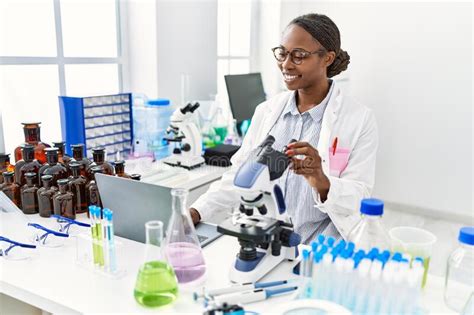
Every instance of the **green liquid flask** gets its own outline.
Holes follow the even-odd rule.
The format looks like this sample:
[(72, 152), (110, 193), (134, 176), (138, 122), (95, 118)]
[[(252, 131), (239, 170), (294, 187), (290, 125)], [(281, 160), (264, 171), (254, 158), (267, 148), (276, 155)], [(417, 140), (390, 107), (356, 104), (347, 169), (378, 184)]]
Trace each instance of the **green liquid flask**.
[(178, 292), (178, 286), (176, 276), (172, 267), (161, 258), (161, 246), (163, 239), (163, 223), (160, 221), (150, 221), (145, 224), (146, 232), (146, 247), (145, 262), (140, 268), (138, 272), (134, 293), (134, 297), (138, 303), (146, 307), (157, 307), (166, 305), (171, 303), (177, 298)]

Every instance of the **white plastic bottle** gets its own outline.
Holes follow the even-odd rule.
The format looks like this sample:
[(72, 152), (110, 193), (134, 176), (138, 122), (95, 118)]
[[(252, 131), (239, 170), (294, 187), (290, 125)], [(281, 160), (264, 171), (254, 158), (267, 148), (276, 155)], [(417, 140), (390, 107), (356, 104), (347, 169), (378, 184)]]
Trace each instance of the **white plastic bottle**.
[(390, 248), (390, 240), (388, 234), (381, 221), (384, 207), (383, 201), (376, 199), (362, 199), (360, 208), (361, 218), (349, 234), (348, 240), (355, 243), (357, 249), (363, 249), (367, 251), (374, 247), (378, 247), (382, 251)]
[(444, 299), (448, 307), (459, 313), (463, 310), (471, 295), (474, 290), (474, 227), (464, 227), (460, 229), (458, 240), (459, 240), (459, 247), (454, 250), (448, 259), (445, 286)]

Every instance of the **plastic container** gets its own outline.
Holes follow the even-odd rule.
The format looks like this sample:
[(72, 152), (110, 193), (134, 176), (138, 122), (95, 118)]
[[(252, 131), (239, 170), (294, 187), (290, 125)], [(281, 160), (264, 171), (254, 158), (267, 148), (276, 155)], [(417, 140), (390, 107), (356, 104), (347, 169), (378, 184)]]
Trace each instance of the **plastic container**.
[(448, 259), (445, 286), (444, 298), (446, 305), (458, 313), (460, 313), (467, 305), (474, 288), (474, 227), (464, 227), (460, 229), (458, 240), (459, 240), (459, 247), (455, 249)]
[(169, 155), (168, 145), (163, 139), (166, 135), (166, 130), (169, 124), (173, 109), (168, 99), (151, 99), (144, 103), (140, 102), (135, 102), (133, 108), (133, 114), (134, 142), (137, 140), (146, 143), (147, 151), (155, 153), (155, 158), (158, 159), (165, 157)]
[(384, 205), (382, 200), (374, 199), (362, 199), (360, 209), (361, 219), (355, 226), (349, 234), (348, 240), (354, 243), (358, 249), (363, 249), (367, 251), (374, 247), (378, 247), (382, 251), (390, 248), (390, 239), (381, 221), (382, 219)]

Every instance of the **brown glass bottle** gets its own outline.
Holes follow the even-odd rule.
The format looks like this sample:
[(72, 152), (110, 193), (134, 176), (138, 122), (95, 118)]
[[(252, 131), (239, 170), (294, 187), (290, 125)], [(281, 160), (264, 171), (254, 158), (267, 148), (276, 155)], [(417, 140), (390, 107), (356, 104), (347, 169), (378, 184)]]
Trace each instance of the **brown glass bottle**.
[(22, 206), (21, 208), (24, 214), (34, 214), (38, 213), (39, 209), (38, 204), (38, 198), (37, 193), (38, 189), (37, 180), (37, 173), (29, 172), (25, 174), (27, 184), (21, 187), (21, 202)]
[(57, 187), (51, 185), (52, 179), (52, 175), (44, 175), (41, 177), (42, 181), (42, 187), (38, 189), (37, 193), (38, 199), (39, 211), (39, 215), (43, 217), (50, 217), (54, 213), (53, 196), (57, 193), (58, 189)]
[(75, 209), (76, 214), (81, 213), (87, 212), (88, 208), (86, 189), (87, 180), (84, 176), (80, 175), (80, 169), (81, 165), (75, 162), (70, 163), (70, 168), (72, 172), (72, 176), (69, 177), (69, 190), (73, 195), (74, 199), (73, 200), (73, 205)]
[(75, 210), (73, 204), (73, 194), (68, 191), (68, 179), (59, 179), (58, 181), (59, 191), (54, 195), (53, 200), (54, 210), (54, 214), (58, 215), (72, 219), (75, 219), (76, 215)]
[(121, 160), (114, 162), (114, 164), (115, 172), (116, 176), (126, 178), (130, 178), (130, 175), (126, 174), (124, 168), (125, 170), (125, 161)]
[(86, 188), (88, 205), (95, 205), (101, 207), (102, 207), (102, 205), (98, 189), (95, 178), (95, 174), (99, 173), (103, 173), (103, 169), (101, 167), (97, 166), (92, 168), (93, 175), (93, 179), (87, 183)]
[(76, 145), (71, 145), (73, 156), (71, 162), (76, 162), (80, 164), (81, 165), (80, 172), (81, 175), (87, 178), (89, 177), (88, 172), (88, 168), (91, 163), (91, 161), (84, 156), (84, 144), (74, 144)]
[(58, 186), (56, 182), (60, 179), (68, 179), (68, 172), (66, 168), (63, 164), (58, 162), (58, 148), (45, 148), (47, 159), (47, 163), (40, 168), (39, 172), (39, 176), (48, 175), (53, 175), (52, 182), (51, 186)]
[(130, 177), (133, 181), (134, 180), (140, 181), (141, 179), (141, 175), (139, 174), (131, 174)]
[(105, 174), (110, 175), (114, 175), (114, 170), (113, 166), (109, 162), (105, 160), (105, 149), (103, 148), (96, 148), (92, 150), (93, 152), (93, 162), (90, 164), (88, 169), (89, 177), (92, 181), (93, 177), (92, 168), (98, 166), (102, 169), (102, 173)]
[(65, 154), (65, 142), (63, 141), (59, 141), (61, 142), (52, 142), (53, 146), (53, 147), (58, 148), (58, 161), (68, 168), (68, 165), (71, 160), (71, 157)]
[(23, 187), (26, 183), (25, 174), (30, 172), (37, 174), (36, 180), (36, 184), (39, 188), (38, 173), (41, 166), (40, 162), (34, 158), (35, 156), (34, 147), (29, 144), (24, 144), (22, 150), (22, 158), (15, 166), (15, 179), (16, 183)]
[(14, 180), (14, 172), (4, 172), (3, 175), (4, 179), (4, 183), (0, 185), (0, 191), (3, 191), (8, 198), (19, 208), (21, 208), (21, 200), (20, 187)]
[[(44, 149), (50, 147), (50, 145), (41, 141), (40, 132), (40, 122), (35, 122), (33, 123), (22, 123), (24, 131), (25, 138), (25, 142), (34, 146), (35, 158), (42, 164), (46, 163), (46, 158), (45, 154)], [(17, 162), (21, 159), (22, 155), (21, 150), (21, 145), (14, 150), (15, 162)]]
[(4, 172), (11, 171), (13, 166), (10, 163), (10, 159), (9, 154), (1, 153), (0, 154), (0, 184), (2, 184), (4, 182), (3, 175), (2, 175)]

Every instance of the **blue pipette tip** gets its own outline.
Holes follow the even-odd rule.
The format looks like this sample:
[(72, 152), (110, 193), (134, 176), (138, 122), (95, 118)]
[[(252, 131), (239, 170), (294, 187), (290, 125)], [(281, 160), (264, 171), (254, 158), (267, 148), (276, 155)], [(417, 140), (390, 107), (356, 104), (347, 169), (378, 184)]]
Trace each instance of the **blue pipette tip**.
[(400, 262), (398, 261), (401, 261), (402, 257), (402, 254), (398, 252), (395, 252), (393, 256), (392, 255), (392, 260), (396, 261)]
[(335, 242), (335, 238), (330, 236), (330, 237), (327, 238), (327, 244), (329, 247), (333, 247)]
[(318, 237), (318, 241), (320, 244), (324, 244), (325, 238), (326, 237), (322, 234), (321, 233)]
[(317, 243), (313, 241), (311, 244), (312, 251), (315, 252), (316, 252), (318, 247), (318, 243)]
[(355, 244), (353, 242), (349, 242), (347, 245), (347, 249), (351, 251), (353, 251), (355, 248)]
[(367, 255), (368, 258), (372, 260), (373, 260), (377, 257), (379, 253), (379, 249), (375, 247), (371, 249)]
[(422, 263), (423, 264), (424, 263), (424, 259), (421, 257), (417, 257), (413, 260), (416, 261), (418, 261)]
[(302, 254), (304, 260), (307, 260), (309, 258), (310, 252), (309, 250), (305, 249), (303, 249)]
[(402, 258), (400, 261), (400, 263), (409, 263), (409, 260), (405, 258)]

